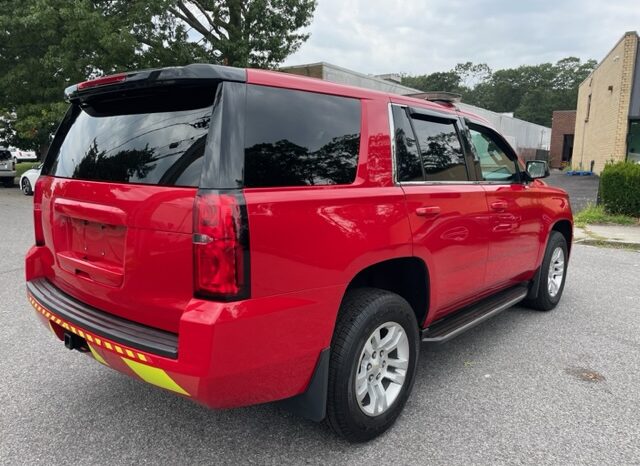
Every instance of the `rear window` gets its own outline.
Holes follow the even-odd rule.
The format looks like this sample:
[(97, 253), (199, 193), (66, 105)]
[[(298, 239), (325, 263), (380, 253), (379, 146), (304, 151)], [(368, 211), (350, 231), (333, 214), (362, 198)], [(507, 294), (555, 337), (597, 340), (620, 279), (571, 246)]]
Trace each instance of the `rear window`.
[(0, 160), (7, 160), (11, 159), (11, 152), (7, 150), (0, 150)]
[(44, 172), (57, 177), (96, 181), (194, 187), (198, 186), (202, 165), (205, 143), (210, 121), (215, 87), (202, 88), (169, 89), (145, 95), (120, 95), (116, 98), (98, 100), (82, 107), (73, 107), (62, 131), (67, 131), (62, 141), (52, 146), (52, 153), (48, 155)]
[(361, 106), (359, 99), (347, 98), (308, 92), (249, 85), (247, 94), (244, 186), (249, 187), (269, 187), (348, 184), (355, 180), (360, 140)]

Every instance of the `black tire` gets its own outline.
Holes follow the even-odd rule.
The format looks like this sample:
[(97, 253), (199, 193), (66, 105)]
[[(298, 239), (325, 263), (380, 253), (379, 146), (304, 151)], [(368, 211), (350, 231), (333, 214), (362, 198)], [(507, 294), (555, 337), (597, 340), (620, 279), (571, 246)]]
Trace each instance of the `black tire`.
[[(327, 404), (327, 423), (339, 435), (351, 442), (363, 442), (373, 439), (391, 427), (401, 412), (411, 391), (415, 376), (419, 351), (418, 325), (413, 310), (406, 300), (394, 293), (374, 288), (359, 288), (348, 292), (343, 300), (331, 344)], [(400, 324), (408, 339), (409, 358), (403, 385), (396, 397), (387, 410), (376, 416), (366, 415), (358, 404), (355, 392), (355, 376), (358, 369), (360, 356), (366, 342), (378, 327), (389, 322)]]
[(14, 185), (14, 179), (12, 178), (4, 178), (2, 181), (4, 186), (7, 187), (13, 187)]
[(23, 178), (21, 184), (21, 189), (23, 193), (24, 194), (28, 196), (33, 194), (33, 191), (29, 181), (27, 178)]
[[(549, 311), (555, 308), (561, 298), (566, 281), (568, 260), (568, 249), (565, 237), (560, 233), (556, 231), (552, 231), (549, 238), (541, 267), (540, 280), (538, 292), (538, 296), (534, 299), (526, 300), (526, 305), (534, 309), (542, 311)], [(558, 247), (562, 249), (564, 257), (564, 266), (562, 282), (555, 296), (552, 296), (549, 291), (549, 277), (548, 273), (550, 268), (553, 253)]]

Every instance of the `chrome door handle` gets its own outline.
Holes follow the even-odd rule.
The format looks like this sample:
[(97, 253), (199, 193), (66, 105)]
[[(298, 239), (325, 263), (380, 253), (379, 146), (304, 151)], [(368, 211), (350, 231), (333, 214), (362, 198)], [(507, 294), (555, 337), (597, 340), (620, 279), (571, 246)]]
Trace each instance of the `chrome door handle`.
[(416, 215), (423, 217), (435, 217), (439, 215), (441, 211), (440, 207), (436, 206), (430, 206), (426, 207), (420, 207), (416, 208), (415, 213), (416, 211)]
[(507, 210), (508, 206), (507, 202), (503, 201), (497, 201), (490, 204), (490, 206), (491, 210), (499, 212), (503, 212)]

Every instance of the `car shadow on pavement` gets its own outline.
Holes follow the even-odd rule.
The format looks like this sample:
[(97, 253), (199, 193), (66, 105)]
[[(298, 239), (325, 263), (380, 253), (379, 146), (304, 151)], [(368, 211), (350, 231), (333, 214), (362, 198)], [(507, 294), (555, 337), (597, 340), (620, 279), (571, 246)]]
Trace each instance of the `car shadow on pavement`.
[[(304, 463), (304, 458), (318, 458), (329, 451), (337, 453), (352, 446), (337, 438), (323, 423), (310, 422), (290, 413), (276, 404), (267, 404), (227, 410), (211, 410), (186, 399), (130, 378), (106, 368), (101, 368), (91, 373), (91, 383), (74, 386), (73, 393), (59, 393), (59, 397), (74, 399), (74, 410), (61, 410), (57, 422), (74, 430), (71, 435), (79, 436), (94, 435), (115, 442), (131, 442), (138, 437), (146, 446), (135, 447), (153, 449), (153, 444), (160, 439), (170, 440), (176, 458), (193, 458), (196, 462), (212, 454), (239, 449), (243, 459), (254, 457), (263, 460), (262, 454), (266, 451), (285, 455)], [(506, 312), (451, 341), (436, 347), (422, 345), (417, 378), (406, 410), (399, 421), (400, 426), (407, 418), (425, 415), (412, 408), (428, 401), (432, 387), (446, 385), (452, 377), (458, 377), (467, 369), (493, 357), (493, 353), (506, 352), (508, 345), (501, 343), (522, 329), (522, 320), (529, 317), (530, 312), (516, 307), (516, 312)], [(376, 442), (383, 443), (396, 434), (394, 429)], [(429, 409), (434, 416), (445, 415), (433, 404)], [(112, 424), (113, 418), (118, 420), (117, 427)], [(100, 423), (101, 418), (112, 423)]]

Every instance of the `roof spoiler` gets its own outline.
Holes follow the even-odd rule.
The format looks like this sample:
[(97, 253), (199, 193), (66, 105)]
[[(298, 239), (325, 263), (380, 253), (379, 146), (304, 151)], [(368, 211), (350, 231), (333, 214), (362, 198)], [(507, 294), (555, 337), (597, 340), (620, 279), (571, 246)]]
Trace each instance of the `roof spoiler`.
[(216, 82), (224, 81), (245, 82), (247, 78), (245, 69), (209, 64), (192, 64), (187, 66), (152, 69), (114, 74), (79, 83), (66, 88), (64, 92), (66, 102), (84, 101), (93, 96), (125, 89), (144, 88), (176, 84), (179, 81), (195, 81), (206, 80)]

